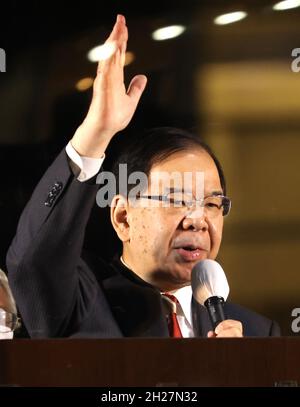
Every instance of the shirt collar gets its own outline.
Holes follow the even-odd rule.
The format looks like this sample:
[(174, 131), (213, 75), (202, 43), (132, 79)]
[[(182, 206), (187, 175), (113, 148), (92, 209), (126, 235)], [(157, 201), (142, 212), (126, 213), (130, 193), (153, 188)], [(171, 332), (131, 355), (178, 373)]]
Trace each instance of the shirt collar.
[(190, 285), (171, 291), (169, 293), (175, 296), (177, 299), (181, 307), (184, 316), (190, 324), (192, 326), (193, 326), (192, 321), (191, 300), (192, 302), (192, 292), (191, 285)]

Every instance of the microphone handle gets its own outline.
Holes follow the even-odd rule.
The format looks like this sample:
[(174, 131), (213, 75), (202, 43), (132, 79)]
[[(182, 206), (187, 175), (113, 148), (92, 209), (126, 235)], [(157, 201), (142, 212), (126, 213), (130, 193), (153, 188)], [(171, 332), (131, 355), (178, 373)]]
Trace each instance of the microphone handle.
[(211, 323), (212, 323), (213, 329), (214, 330), (219, 323), (226, 319), (224, 309), (224, 304), (225, 302), (223, 297), (219, 296), (212, 296), (207, 299), (204, 303), (208, 311)]

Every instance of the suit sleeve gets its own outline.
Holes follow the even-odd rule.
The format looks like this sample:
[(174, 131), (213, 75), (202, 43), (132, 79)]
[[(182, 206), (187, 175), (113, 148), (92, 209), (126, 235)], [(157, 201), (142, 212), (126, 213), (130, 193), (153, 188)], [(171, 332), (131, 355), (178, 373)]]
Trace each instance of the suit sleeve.
[(25, 325), (31, 337), (44, 337), (67, 336), (72, 330), (72, 325), (85, 318), (93, 301), (99, 294), (99, 287), (93, 274), (83, 262), (81, 255), (86, 225), (97, 193), (97, 184), (80, 183), (70, 170), (65, 150), (63, 150), (47, 171), (37, 186), (20, 219), (16, 233), (7, 255), (7, 266), (10, 284)]
[(271, 321), (270, 334), (268, 335), (272, 336), (276, 336), (275, 337), (281, 336), (281, 330), (279, 324), (275, 321)]

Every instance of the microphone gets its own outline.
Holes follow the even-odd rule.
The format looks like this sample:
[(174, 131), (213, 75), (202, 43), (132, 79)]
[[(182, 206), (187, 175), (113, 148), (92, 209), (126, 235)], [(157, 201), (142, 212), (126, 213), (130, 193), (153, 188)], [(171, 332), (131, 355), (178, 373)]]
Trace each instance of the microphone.
[(229, 293), (229, 287), (226, 276), (220, 264), (212, 259), (206, 259), (201, 261), (194, 266), (191, 276), (191, 282), (193, 295), (197, 302), (207, 308), (210, 320), (214, 330), (221, 321), (226, 319), (224, 311), (224, 305)]

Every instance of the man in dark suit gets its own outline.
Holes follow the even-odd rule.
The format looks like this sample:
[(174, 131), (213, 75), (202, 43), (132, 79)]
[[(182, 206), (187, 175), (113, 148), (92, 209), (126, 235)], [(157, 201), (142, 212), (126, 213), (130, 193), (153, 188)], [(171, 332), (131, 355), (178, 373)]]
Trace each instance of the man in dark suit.
[[(101, 207), (106, 199), (102, 189), (95, 182), (95, 176), (99, 173), (107, 146), (116, 133), (125, 128), (131, 120), (146, 83), (146, 77), (142, 75), (134, 77), (126, 92), (123, 80), (123, 70), (127, 40), (127, 29), (124, 17), (119, 15), (106, 45), (112, 50), (111, 56), (99, 63), (92, 100), (88, 114), (70, 142), (47, 171), (35, 190), (21, 217), (16, 235), (8, 252), (7, 261), (10, 283), (26, 327), (31, 337), (150, 337), (164, 337), (169, 335), (166, 316), (169, 312), (165, 294), (172, 294), (177, 300), (177, 322), (182, 336), (239, 337), (244, 335), (265, 336), (279, 334), (276, 323), (243, 308), (229, 303), (225, 306), (227, 318), (212, 331), (206, 309), (193, 301), (190, 283), (192, 269), (200, 260), (216, 258), (221, 242), (224, 216), (230, 211), (230, 201), (226, 194), (225, 180), (220, 164), (209, 148), (195, 136), (179, 129), (163, 128), (153, 130), (140, 136), (139, 140), (127, 147), (118, 161), (127, 164), (127, 178), (112, 195), (111, 210), (111, 222), (123, 246), (122, 255), (109, 265), (98, 259), (87, 256), (82, 249), (86, 225), (95, 199)], [(133, 189), (131, 177), (141, 177), (142, 185)], [(123, 166), (115, 169), (118, 180), (123, 179)]]

